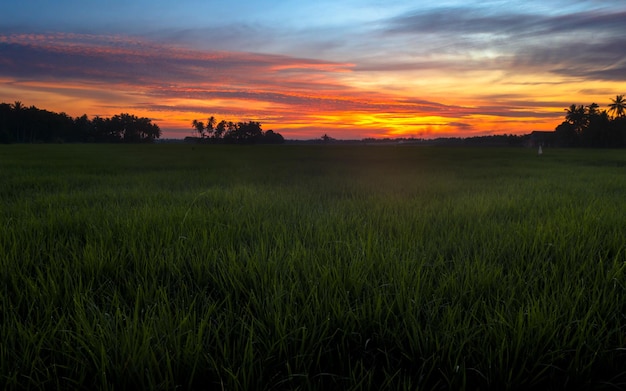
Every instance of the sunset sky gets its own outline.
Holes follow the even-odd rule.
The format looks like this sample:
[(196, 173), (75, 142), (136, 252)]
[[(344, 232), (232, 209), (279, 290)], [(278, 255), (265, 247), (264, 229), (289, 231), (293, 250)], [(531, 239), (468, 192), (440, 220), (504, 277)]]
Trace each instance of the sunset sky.
[(24, 0), (4, 2), (0, 9), (0, 102), (15, 102), (69, 114), (107, 117), (124, 112), (150, 118), (162, 128), (164, 138), (181, 138), (192, 134), (191, 122), (213, 115), (219, 120), (258, 121), (289, 139), (317, 138), (326, 133), (334, 138), (355, 139), (370, 137), (462, 137), (491, 134), (524, 134), (534, 130), (553, 130), (564, 118), (564, 108), (573, 103), (586, 105), (595, 102), (605, 109), (612, 97), (626, 93), (626, 0), (423, 1), (395, 0), (318, 0), (314, 1), (280, 0), (106, 0)]

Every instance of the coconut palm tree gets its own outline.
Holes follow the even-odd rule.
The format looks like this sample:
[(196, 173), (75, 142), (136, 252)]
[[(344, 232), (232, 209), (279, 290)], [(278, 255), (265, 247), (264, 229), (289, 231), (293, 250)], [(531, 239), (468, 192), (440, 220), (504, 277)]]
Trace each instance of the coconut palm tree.
[(573, 103), (566, 111), (566, 121), (573, 125), (576, 132), (580, 134), (585, 127), (586, 127), (588, 120), (585, 107), (581, 105), (577, 106)]
[(206, 128), (207, 136), (210, 137), (211, 137), (215, 129), (215, 126), (217, 122), (214, 116), (209, 117), (207, 123)]
[(204, 138), (204, 133), (205, 129), (204, 124), (202, 121), (198, 121), (194, 119), (192, 122), (192, 127), (199, 133), (201, 138)]
[(608, 105), (609, 109), (608, 111), (614, 113), (616, 118), (617, 117), (625, 116), (626, 112), (626, 102), (624, 99), (624, 95), (617, 95), (615, 99), (611, 99), (612, 103)]
[(11, 106), (14, 111), (19, 111), (23, 109), (24, 107), (21, 101), (15, 101)]
[(592, 103), (588, 106), (587, 107), (587, 114), (590, 116), (598, 115), (599, 113), (598, 108), (599, 110), (599, 105), (596, 103)]
[(221, 120), (216, 126), (214, 131), (213, 138), (218, 139), (222, 138), (224, 134), (226, 131), (227, 123), (225, 120)]

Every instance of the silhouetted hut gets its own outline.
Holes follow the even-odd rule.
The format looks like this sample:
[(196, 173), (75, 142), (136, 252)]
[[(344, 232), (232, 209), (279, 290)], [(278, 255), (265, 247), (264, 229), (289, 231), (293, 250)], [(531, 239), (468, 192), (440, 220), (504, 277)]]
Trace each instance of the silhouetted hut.
[(556, 140), (556, 133), (553, 131), (533, 131), (530, 135), (529, 142), (529, 146), (536, 148), (540, 146), (545, 147), (551, 147), (555, 146)]

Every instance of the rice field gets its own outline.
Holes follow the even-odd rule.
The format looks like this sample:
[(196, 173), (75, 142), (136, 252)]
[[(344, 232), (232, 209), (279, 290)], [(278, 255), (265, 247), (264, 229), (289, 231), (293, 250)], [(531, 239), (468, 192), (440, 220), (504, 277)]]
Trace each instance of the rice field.
[(307, 390), (414, 390), (613, 389), (626, 387), (626, 152), (618, 150), (545, 149), (540, 157), (534, 149), (454, 148), (415, 146), (237, 146), (164, 144), (156, 145), (0, 145), (0, 389)]

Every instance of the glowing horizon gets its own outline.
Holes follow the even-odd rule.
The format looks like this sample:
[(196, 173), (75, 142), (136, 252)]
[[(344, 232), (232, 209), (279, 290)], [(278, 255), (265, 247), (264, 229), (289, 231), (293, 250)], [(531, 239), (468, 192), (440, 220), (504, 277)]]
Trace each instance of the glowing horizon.
[[(529, 13), (512, 1), (505, 8), (498, 1), (472, 4), (450, 1), (431, 9), (400, 1), (384, 9), (373, 2), (361, 7), (353, 3), (351, 16), (320, 20), (321, 9), (311, 6), (301, 9), (286, 1), (265, 14), (241, 13), (223, 20), (223, 25), (183, 28), (174, 15), (160, 28), (147, 28), (156, 16), (148, 12), (131, 30), (120, 22), (111, 29), (112, 16), (104, 15), (88, 28), (65, 1), (68, 27), (39, 12), (30, 27), (25, 19), (27, 3), (10, 5), (0, 27), (0, 102), (17, 102), (74, 116), (106, 117), (125, 112), (152, 119), (163, 131), (163, 138), (181, 138), (192, 134), (192, 119), (205, 120), (210, 116), (233, 121), (261, 121), (265, 130), (272, 129), (289, 139), (318, 138), (324, 134), (343, 139), (398, 137), (462, 137), (493, 134), (527, 134), (534, 130), (552, 130), (563, 120), (564, 110), (568, 105), (598, 103), (603, 110), (614, 96), (626, 92), (626, 29), (622, 22), (626, 17), (626, 5), (609, 0), (573, 6), (556, 0), (552, 7), (544, 6), (542, 12)], [(294, 26), (292, 21), (275, 28), (271, 21), (284, 15), (301, 15), (302, 25)], [(180, 7), (177, 11), (190, 19), (205, 6), (197, 3), (195, 8)], [(267, 5), (259, 1), (236, 3), (256, 11)], [(571, 41), (572, 34), (586, 34), (590, 39)], [(230, 6), (222, 4), (213, 12), (226, 14)], [(202, 34), (215, 39), (207, 43)], [(98, 10), (85, 6), (83, 12)]]

